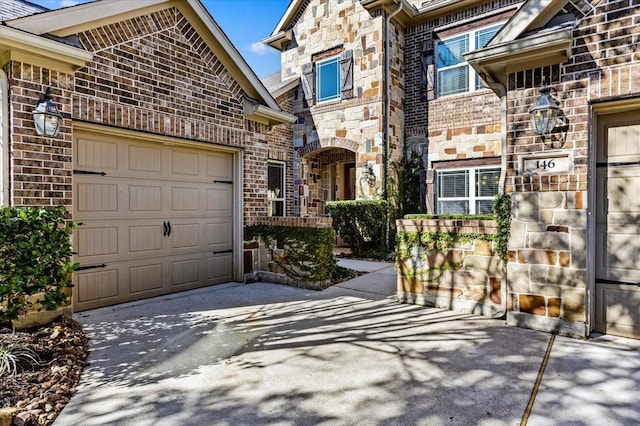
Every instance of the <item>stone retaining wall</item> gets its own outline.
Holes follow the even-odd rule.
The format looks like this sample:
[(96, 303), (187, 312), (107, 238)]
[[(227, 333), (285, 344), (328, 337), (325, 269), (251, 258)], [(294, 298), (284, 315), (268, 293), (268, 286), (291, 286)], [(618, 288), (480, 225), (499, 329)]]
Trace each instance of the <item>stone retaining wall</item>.
[[(398, 282), (397, 297), (400, 302), (427, 305), (491, 316), (500, 310), (502, 302), (501, 281), (503, 262), (499, 257), (495, 242), (485, 240), (481, 237), (473, 239), (471, 235), (483, 236), (496, 234), (497, 224), (492, 220), (446, 220), (440, 219), (418, 220), (405, 220), (397, 221), (398, 240), (399, 244), (396, 265), (398, 273)], [(430, 236), (438, 233), (459, 236), (458, 240), (445, 248), (436, 248), (429, 244)], [(403, 245), (401, 233), (416, 233), (421, 243), (411, 246)]]

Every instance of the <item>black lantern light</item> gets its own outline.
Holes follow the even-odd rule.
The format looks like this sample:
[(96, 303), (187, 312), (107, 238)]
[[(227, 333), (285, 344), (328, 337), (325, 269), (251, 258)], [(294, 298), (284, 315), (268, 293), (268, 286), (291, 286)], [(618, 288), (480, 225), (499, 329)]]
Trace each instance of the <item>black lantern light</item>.
[(51, 137), (55, 137), (58, 133), (62, 118), (62, 117), (54, 103), (51, 101), (52, 97), (50, 88), (47, 88), (45, 93), (38, 103), (33, 113), (33, 116), (36, 133), (40, 136)]
[(546, 79), (543, 77), (542, 86), (539, 90), (541, 95), (536, 100), (529, 112), (531, 115), (531, 125), (533, 131), (543, 136), (543, 137), (551, 132), (554, 128), (558, 117), (559, 107), (555, 100), (549, 95), (549, 89), (546, 83)]

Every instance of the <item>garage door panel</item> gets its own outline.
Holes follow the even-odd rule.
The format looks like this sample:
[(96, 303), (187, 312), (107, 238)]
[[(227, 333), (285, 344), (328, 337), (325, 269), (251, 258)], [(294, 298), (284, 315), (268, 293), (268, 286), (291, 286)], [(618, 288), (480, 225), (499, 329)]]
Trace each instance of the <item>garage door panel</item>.
[(211, 255), (206, 258), (206, 276), (207, 280), (213, 283), (219, 283), (231, 280), (232, 273), (231, 268), (232, 262), (230, 253), (225, 253), (223, 254)]
[(200, 199), (199, 190), (197, 187), (186, 187), (173, 187), (171, 190), (171, 212), (177, 212), (190, 211), (195, 212), (199, 210), (200, 202), (199, 204)]
[(81, 225), (74, 233), (74, 240), (76, 243), (75, 251), (80, 257), (91, 256), (95, 256), (114, 255), (118, 253), (118, 228), (113, 226), (93, 226)]
[(110, 268), (93, 271), (79, 271), (75, 273), (74, 287), (73, 292), (76, 303), (84, 305), (98, 302), (106, 300), (116, 300), (118, 295), (119, 274), (117, 268)]
[(158, 185), (128, 185), (129, 203), (129, 212), (153, 212), (160, 213), (162, 210), (162, 186)]
[(163, 250), (163, 227), (159, 224), (157, 225), (152, 225), (130, 226), (128, 234), (129, 246), (129, 252), (133, 253), (138, 252), (149, 252), (153, 251), (157, 252)]
[(231, 248), (232, 238), (231, 219), (223, 220), (214, 223), (210, 222), (206, 224), (206, 246), (210, 248), (219, 250), (224, 249)]
[(163, 167), (162, 166), (162, 148), (148, 145), (144, 145), (130, 144), (129, 149), (128, 164), (130, 172), (134, 172), (138, 175), (138, 172), (148, 172), (156, 174), (162, 174)]
[(230, 188), (221, 187), (223, 188), (211, 188), (207, 189), (206, 196), (206, 202), (207, 212), (211, 213), (222, 214), (231, 214), (233, 206), (232, 203), (232, 194)]
[(82, 138), (77, 140), (75, 146), (75, 162), (78, 167), (91, 169), (95, 168), (111, 170), (116, 170), (118, 167), (117, 155), (118, 157), (117, 143)]
[(175, 175), (183, 175), (193, 177), (198, 177), (200, 174), (200, 156), (196, 153), (189, 151), (183, 151), (175, 149), (171, 153), (171, 172)]
[(202, 228), (202, 224), (198, 222), (192, 223), (178, 223), (172, 222), (171, 245), (172, 248), (200, 248), (201, 243), (200, 238)]
[[(233, 154), (103, 136), (87, 135), (77, 132), (74, 154), (74, 220), (82, 223), (74, 235), (74, 261), (89, 269), (74, 272), (74, 309), (79, 311), (230, 281), (233, 277)], [(214, 251), (226, 252), (214, 255)]]
[(172, 278), (171, 285), (172, 287), (188, 285), (189, 284), (197, 284), (202, 280), (201, 271), (201, 260), (198, 258), (183, 260), (176, 260), (171, 263), (172, 273)]
[(76, 190), (77, 201), (75, 210), (80, 213), (89, 212), (117, 212), (119, 204), (118, 201), (118, 186), (114, 183), (78, 183)]
[(153, 291), (162, 292), (163, 286), (163, 266), (162, 262), (157, 262), (155, 263), (132, 266), (128, 266), (129, 280), (129, 284), (128, 293), (132, 294)]
[(207, 169), (207, 176), (212, 179), (231, 180), (233, 176), (233, 168), (232, 157), (230, 154), (222, 153), (209, 153), (206, 155)]

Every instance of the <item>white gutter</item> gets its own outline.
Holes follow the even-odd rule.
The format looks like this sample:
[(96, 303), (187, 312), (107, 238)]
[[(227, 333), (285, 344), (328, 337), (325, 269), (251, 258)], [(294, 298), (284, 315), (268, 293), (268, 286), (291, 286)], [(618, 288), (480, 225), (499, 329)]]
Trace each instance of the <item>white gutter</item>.
[(5, 162), (8, 158), (9, 132), (8, 119), (8, 104), (9, 100), (8, 85), (8, 79), (6, 73), (0, 68), (0, 206), (8, 205), (9, 198), (8, 195), (8, 187), (5, 189), (5, 182), (8, 182), (8, 167), (5, 166)]

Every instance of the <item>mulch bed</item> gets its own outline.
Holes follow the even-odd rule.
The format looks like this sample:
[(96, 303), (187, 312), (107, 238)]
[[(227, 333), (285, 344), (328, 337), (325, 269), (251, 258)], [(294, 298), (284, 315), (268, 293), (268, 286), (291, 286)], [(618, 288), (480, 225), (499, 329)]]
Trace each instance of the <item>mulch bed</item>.
[(27, 357), (21, 357), (17, 371), (12, 375), (3, 375), (1, 379), (0, 394), (0, 408), (17, 407), (18, 410), (14, 418), (14, 425), (48, 425), (52, 423), (74, 393), (83, 369), (87, 363), (88, 347), (88, 339), (80, 325), (70, 317), (63, 317), (46, 326), (14, 332), (10, 329), (0, 327), (0, 348), (11, 346), (22, 349), (26, 349), (32, 354), (36, 354), (36, 361)]

